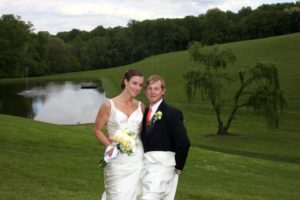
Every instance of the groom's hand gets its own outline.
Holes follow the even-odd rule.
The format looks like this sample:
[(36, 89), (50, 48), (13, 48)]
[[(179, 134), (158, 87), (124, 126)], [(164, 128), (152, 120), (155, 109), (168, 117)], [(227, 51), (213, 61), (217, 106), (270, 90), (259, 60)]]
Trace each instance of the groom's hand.
[(180, 176), (181, 170), (175, 169), (175, 172), (178, 176), (179, 174)]

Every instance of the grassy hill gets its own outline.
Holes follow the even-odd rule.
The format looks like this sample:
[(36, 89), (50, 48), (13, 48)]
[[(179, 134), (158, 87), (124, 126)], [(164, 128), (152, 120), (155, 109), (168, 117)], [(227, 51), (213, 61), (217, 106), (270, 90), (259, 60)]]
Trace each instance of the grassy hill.
[[(300, 46), (295, 44), (300, 44), (300, 33), (281, 36), (225, 44), (220, 47), (231, 48), (237, 56), (237, 62), (234, 66), (230, 67), (230, 71), (234, 72), (241, 68), (253, 65), (258, 61), (271, 62), (277, 65), (279, 72), (281, 87), (285, 92), (285, 96), (288, 102), (287, 112), (282, 117), (279, 130), (267, 130), (264, 119), (253, 116), (243, 111), (239, 112), (232, 126), (231, 131), (239, 134), (238, 137), (225, 138), (207, 137), (205, 136), (216, 132), (217, 126), (215, 116), (209, 104), (199, 99), (195, 101), (193, 105), (188, 106), (183, 86), (184, 86), (183, 74), (189, 70), (199, 66), (191, 60), (187, 51), (182, 51), (154, 56), (130, 65), (106, 70), (100, 70), (60, 75), (58, 77), (63, 79), (74, 78), (98, 78), (102, 80), (106, 90), (106, 94), (110, 97), (116, 95), (119, 91), (120, 81), (126, 69), (131, 67), (139, 69), (144, 73), (146, 77), (151, 74), (157, 74), (161, 75), (165, 78), (167, 86), (166, 99), (169, 103), (182, 109), (185, 115), (185, 122), (194, 146), (199, 146), (215, 150), (271, 159), (288, 161), (300, 163), (300, 152), (297, 147), (300, 146), (299, 134), (300, 130), (297, 125), (300, 121), (300, 94), (298, 87), (300, 84), (300, 71), (299, 67), (300, 59)], [(147, 102), (143, 94), (139, 96), (142, 101)]]
[[(36, 79), (101, 79), (108, 97), (114, 96), (120, 91), (119, 86), (124, 72), (131, 67), (139, 69), (147, 76), (151, 74), (160, 74), (166, 79), (167, 89), (166, 101), (184, 111), (185, 122), (192, 145), (186, 168), (181, 176), (176, 199), (299, 199), (300, 175), (300, 138), (298, 125), (300, 121), (300, 95), (298, 87), (300, 83), (300, 71), (299, 67), (300, 59), (300, 33), (283, 36), (225, 44), (220, 46), (232, 48), (238, 58), (237, 62), (230, 70), (234, 73), (238, 68), (252, 65), (257, 61), (265, 61), (274, 63), (278, 66), (281, 85), (288, 101), (288, 110), (282, 117), (281, 125), (278, 130), (267, 130), (263, 118), (258, 118), (244, 111), (239, 112), (231, 131), (238, 134), (228, 137), (217, 137), (210, 135), (216, 131), (216, 123), (214, 114), (208, 104), (197, 99), (193, 105), (188, 106), (183, 88), (184, 82), (182, 75), (189, 70), (199, 65), (192, 62), (187, 51), (176, 52), (150, 57), (134, 64), (110, 69), (71, 73)], [(1, 199), (98, 199), (103, 188), (102, 171), (97, 165), (97, 161), (102, 154), (103, 150), (92, 134), (92, 125), (70, 126), (54, 125), (11, 116), (0, 115), (0, 163), (0, 185)], [(146, 103), (145, 97), (140, 95), (140, 99)]]
[[(100, 195), (103, 190), (102, 168), (99, 168), (97, 162), (103, 154), (103, 150), (91, 133), (91, 125), (71, 126), (54, 125), (6, 115), (0, 115), (0, 143), (1, 147), (0, 156), (0, 185), (1, 199), (10, 200), (16, 199), (45, 200), (59, 199), (78, 200), (82, 199), (87, 200), (100, 199)], [(186, 167), (181, 176), (176, 199), (180, 200), (205, 199), (276, 199), (299, 199), (299, 189), (300, 168), (298, 164), (267, 160), (229, 154), (204, 149), (193, 146), (190, 151)]]

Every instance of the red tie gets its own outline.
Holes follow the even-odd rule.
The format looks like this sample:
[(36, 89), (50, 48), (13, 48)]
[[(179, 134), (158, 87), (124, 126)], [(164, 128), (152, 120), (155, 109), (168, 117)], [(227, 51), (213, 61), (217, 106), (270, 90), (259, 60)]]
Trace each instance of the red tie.
[(148, 126), (150, 123), (151, 116), (152, 108), (150, 107), (149, 106), (149, 110), (147, 114), (146, 125)]

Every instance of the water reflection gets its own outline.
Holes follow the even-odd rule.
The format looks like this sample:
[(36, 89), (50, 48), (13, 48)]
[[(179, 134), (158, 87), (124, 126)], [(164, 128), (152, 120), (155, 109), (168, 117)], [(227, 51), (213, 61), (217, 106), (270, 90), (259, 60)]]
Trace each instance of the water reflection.
[[(48, 122), (58, 124), (66, 124), (89, 123), (94, 122), (96, 116), (99, 108), (105, 99), (105, 94), (97, 89), (98, 88), (81, 89), (82, 82), (48, 82), (50, 83), (36, 85), (29, 88), (24, 86), (22, 90), (17, 92), (17, 99), (23, 97), (22, 101), (16, 101), (14, 97), (15, 106), (21, 107), (27, 107), (26, 112), (27, 117), (40, 121)], [(12, 104), (2, 105), (5, 101), (1, 100), (0, 103), (0, 110), (2, 113), (3, 108)], [(19, 109), (24, 110), (24, 108)]]
[(25, 84), (23, 83), (10, 83), (8, 84), (0, 84), (0, 113), (18, 116), (25, 117), (29, 117), (34, 115), (32, 110), (31, 107), (31, 103), (32, 99), (30, 98), (25, 98), (24, 96), (18, 95), (19, 92), (25, 90)]

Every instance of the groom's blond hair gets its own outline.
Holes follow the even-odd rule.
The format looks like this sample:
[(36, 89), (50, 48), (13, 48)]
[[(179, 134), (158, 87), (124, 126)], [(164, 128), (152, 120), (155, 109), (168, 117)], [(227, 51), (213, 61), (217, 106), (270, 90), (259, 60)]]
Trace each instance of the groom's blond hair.
[(161, 88), (164, 90), (166, 86), (165, 87), (165, 82), (163, 78), (161, 76), (157, 75), (151, 75), (148, 79), (146, 83), (145, 88), (146, 89), (149, 85), (158, 81), (161, 81)]

